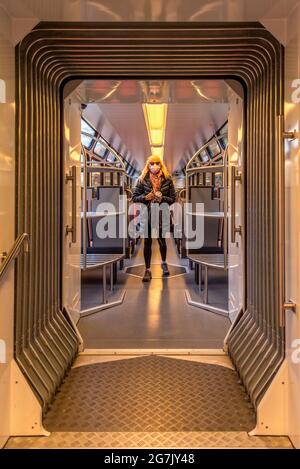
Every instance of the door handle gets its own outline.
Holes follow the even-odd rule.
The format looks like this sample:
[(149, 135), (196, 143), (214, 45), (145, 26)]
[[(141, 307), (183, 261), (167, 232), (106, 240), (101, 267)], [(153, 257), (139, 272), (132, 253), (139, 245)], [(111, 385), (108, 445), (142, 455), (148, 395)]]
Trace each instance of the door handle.
[(296, 313), (297, 305), (295, 302), (291, 301), (288, 301), (284, 303), (283, 308), (285, 310), (289, 310), (293, 312), (294, 313)]
[(242, 178), (240, 174), (237, 174), (237, 170), (236, 166), (232, 165), (231, 168), (231, 243), (235, 243), (236, 235), (236, 233), (242, 234), (242, 228), (239, 224), (237, 227), (235, 223), (236, 215), (236, 190), (235, 185), (236, 181), (237, 181), (241, 182)]
[(72, 233), (72, 243), (76, 243), (77, 236), (76, 223), (76, 204), (77, 206), (76, 199), (76, 167), (74, 164), (65, 178), (65, 183), (67, 183), (71, 180), (72, 188), (72, 224), (71, 226), (67, 225), (66, 228), (66, 236), (68, 233)]

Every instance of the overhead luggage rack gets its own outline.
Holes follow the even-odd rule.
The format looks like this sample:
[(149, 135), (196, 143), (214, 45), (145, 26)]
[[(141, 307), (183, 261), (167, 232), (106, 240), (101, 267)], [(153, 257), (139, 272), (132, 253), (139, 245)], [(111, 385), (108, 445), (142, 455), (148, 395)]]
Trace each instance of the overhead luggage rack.
[(190, 253), (189, 258), (192, 262), (199, 263), (202, 265), (208, 265), (206, 266), (217, 268), (224, 269), (224, 254), (220, 253), (213, 253), (211, 254), (191, 254)]
[(106, 254), (90, 253), (86, 255), (86, 263), (83, 256), (83, 254), (81, 254), (80, 261), (80, 265), (82, 269), (86, 269), (86, 270), (95, 268), (100, 267), (106, 266), (113, 263), (117, 262), (123, 259), (123, 256), (118, 254)]
[[(98, 218), (110, 216), (115, 216), (122, 215), (126, 214), (126, 211), (112, 212), (104, 212), (92, 211), (88, 212), (87, 210), (86, 214), (86, 218)], [(81, 212), (81, 218), (84, 218), (84, 212)]]
[(201, 217), (218, 218), (224, 218), (224, 212), (194, 212), (186, 211), (186, 214), (189, 215), (197, 216)]
[(197, 166), (188, 168), (188, 166), (187, 164), (186, 173), (191, 173), (195, 172), (196, 173), (201, 171), (206, 172), (212, 172), (223, 171), (224, 169), (224, 165), (216, 164), (209, 165), (205, 164), (202, 165), (204, 166)]

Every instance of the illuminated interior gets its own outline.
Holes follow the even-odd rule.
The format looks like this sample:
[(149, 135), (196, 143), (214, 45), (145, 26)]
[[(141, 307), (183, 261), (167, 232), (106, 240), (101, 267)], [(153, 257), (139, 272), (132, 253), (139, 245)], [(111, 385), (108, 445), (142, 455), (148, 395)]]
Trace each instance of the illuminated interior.
[(147, 103), (143, 104), (143, 108), (148, 135), (151, 148), (152, 154), (158, 156), (163, 160), (164, 149), (165, 133), (166, 129), (167, 109), (167, 104), (164, 103), (160, 104), (151, 104)]

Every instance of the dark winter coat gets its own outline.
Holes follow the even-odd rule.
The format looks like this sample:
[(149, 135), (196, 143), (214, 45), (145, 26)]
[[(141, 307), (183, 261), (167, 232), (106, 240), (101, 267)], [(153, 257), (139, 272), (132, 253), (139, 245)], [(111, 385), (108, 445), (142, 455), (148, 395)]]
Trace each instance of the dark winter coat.
[[(133, 202), (138, 203), (143, 203), (150, 207), (151, 201), (146, 200), (145, 197), (153, 190), (149, 175), (147, 174), (143, 180), (139, 179), (134, 189), (132, 198)], [(175, 188), (173, 182), (171, 178), (166, 179), (163, 175), (161, 186), (159, 190), (162, 194), (162, 198), (161, 203), (166, 203), (172, 205), (175, 201), (176, 194), (175, 193)]]

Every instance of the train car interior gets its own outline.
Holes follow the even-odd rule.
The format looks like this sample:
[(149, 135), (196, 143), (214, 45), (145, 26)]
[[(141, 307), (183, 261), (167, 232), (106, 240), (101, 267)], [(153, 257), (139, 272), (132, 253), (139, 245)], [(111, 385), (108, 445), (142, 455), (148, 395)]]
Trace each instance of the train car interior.
[[(66, 161), (65, 173), (76, 169), (74, 163), (76, 151), (81, 155), (77, 176), (78, 193), (76, 218), (81, 220), (76, 241), (65, 246), (64, 259), (64, 307), (70, 311), (88, 349), (164, 349), (223, 349), (225, 337), (236, 317), (243, 308), (243, 247), (238, 234), (231, 240), (231, 168), (242, 171), (243, 145), (243, 88), (236, 80), (202, 80), (84, 80), (65, 96), (65, 154), (70, 155), (69, 144), (74, 149), (70, 161)], [(153, 242), (152, 279), (151, 284), (143, 284), (143, 240), (138, 233), (132, 238), (121, 234), (134, 215), (136, 208), (131, 194), (148, 156), (154, 153), (160, 155), (173, 177), (176, 190), (176, 203), (171, 206), (171, 227), (167, 241), (170, 276), (164, 278), (160, 265), (158, 242)], [(204, 240), (196, 247), (188, 248), (189, 243), (186, 225), (195, 225), (203, 227)], [(235, 181), (237, 189), (234, 195), (236, 225), (241, 226), (243, 214), (242, 186)], [(117, 230), (105, 238), (97, 236), (97, 226), (116, 221)], [(65, 207), (66, 225), (72, 208), (67, 202)], [(70, 185), (65, 185), (66, 198), (72, 190)], [(158, 139), (149, 124), (157, 126)], [(77, 84), (69, 83), (65, 93)], [(156, 123), (150, 112), (155, 113)]]

